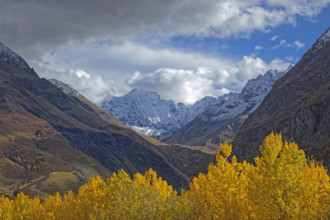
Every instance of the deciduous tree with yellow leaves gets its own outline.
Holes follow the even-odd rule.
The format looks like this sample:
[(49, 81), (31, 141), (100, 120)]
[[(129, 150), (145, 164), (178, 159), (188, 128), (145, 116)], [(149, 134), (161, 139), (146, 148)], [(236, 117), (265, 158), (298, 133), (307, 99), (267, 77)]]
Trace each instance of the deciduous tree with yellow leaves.
[(314, 161), (307, 161), (305, 154), (295, 143), (283, 142), (280, 134), (271, 134), (265, 138), (260, 150), (261, 156), (255, 158), (255, 163), (237, 162), (236, 157), (231, 155), (233, 147), (227, 143), (221, 144), (220, 149), (216, 154), (216, 162), (209, 165), (208, 174), (200, 174), (190, 183), (190, 188), (179, 195), (151, 169), (144, 174), (137, 173), (131, 178), (123, 169), (105, 181), (99, 177), (92, 178), (89, 182), (81, 187), (76, 195), (70, 191), (62, 196), (58, 193), (41, 202), (38, 198), (31, 198), (21, 193), (13, 199), (0, 196), (0, 219), (117, 219), (328, 219), (330, 215), (330, 181), (326, 168)]

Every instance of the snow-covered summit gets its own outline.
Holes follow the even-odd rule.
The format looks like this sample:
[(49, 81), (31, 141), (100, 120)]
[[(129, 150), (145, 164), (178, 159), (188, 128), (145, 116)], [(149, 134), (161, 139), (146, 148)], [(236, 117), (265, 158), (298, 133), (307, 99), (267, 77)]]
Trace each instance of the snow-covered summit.
[(192, 105), (188, 106), (182, 103), (176, 104), (174, 101), (161, 99), (158, 93), (141, 89), (134, 89), (123, 97), (115, 97), (109, 100), (105, 100), (101, 106), (106, 111), (112, 114), (124, 123), (128, 125), (137, 131), (148, 135), (155, 136), (162, 134), (160, 133), (172, 132), (182, 127), (199, 114), (206, 110), (210, 105), (215, 103), (217, 99), (213, 97), (206, 97)]
[(104, 110), (110, 113), (129, 126), (142, 133), (152, 136), (157, 136), (163, 133), (168, 133), (176, 131), (195, 119), (196, 118), (205, 122), (210, 122), (227, 121), (233, 119), (239, 115), (244, 114), (248, 114), (254, 111), (261, 103), (264, 98), (271, 89), (276, 80), (285, 74), (289, 69), (283, 72), (279, 72), (275, 70), (270, 70), (263, 75), (259, 75), (256, 79), (249, 80), (240, 93), (230, 93), (217, 98), (211, 97), (206, 97), (192, 105), (187, 106), (181, 102), (177, 104), (171, 100), (163, 100), (156, 92), (148, 91), (141, 89), (134, 89), (124, 96), (105, 100), (101, 106)]
[(71, 96), (75, 96), (79, 95), (79, 92), (68, 85), (56, 79), (53, 78), (48, 80), (50, 82), (54, 85), (60, 89), (66, 94)]
[(242, 114), (248, 114), (253, 112), (261, 103), (265, 97), (272, 88), (275, 82), (287, 72), (292, 66), (289, 66), (287, 70), (282, 72), (275, 70), (271, 70), (267, 71), (264, 75), (259, 75), (254, 79), (249, 80), (245, 86), (239, 94), (233, 95), (222, 101), (213, 105), (206, 111), (197, 117), (204, 121), (228, 121)]
[(22, 68), (24, 69), (28, 69), (30, 68), (24, 59), (16, 53), (0, 42), (0, 63), (3, 62), (7, 64), (14, 64), (18, 65)]

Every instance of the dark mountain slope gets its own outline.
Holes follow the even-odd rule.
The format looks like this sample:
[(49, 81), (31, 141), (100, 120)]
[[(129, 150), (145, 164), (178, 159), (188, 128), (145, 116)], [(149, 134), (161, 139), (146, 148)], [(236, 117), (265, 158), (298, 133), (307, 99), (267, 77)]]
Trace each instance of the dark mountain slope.
[[(113, 172), (123, 168), (130, 174), (137, 172), (144, 172), (150, 168), (152, 168), (177, 189), (187, 186), (189, 178), (170, 163), (162, 151), (166, 150), (166, 145), (161, 149), (150, 142), (126, 126), (109, 114), (103, 111), (80, 95), (67, 95), (47, 80), (39, 78), (35, 72), (26, 63), (22, 58), (0, 43), (0, 168), (0, 190), (4, 191), (9, 194), (22, 190), (31, 194), (45, 195), (58, 191), (64, 192), (69, 189), (75, 189), (93, 175), (109, 176)], [(189, 154), (190, 150), (184, 148), (185, 154)], [(213, 156), (206, 156), (210, 161)]]
[(247, 157), (255, 154), (263, 138), (272, 131), (277, 132), (281, 132), (284, 137), (290, 141), (294, 141), (309, 154), (313, 154), (317, 159), (322, 160), (329, 166), (330, 162), (330, 29), (328, 29), (306, 53), (295, 67), (294, 67), (283, 77), (276, 82), (273, 88), (258, 108), (245, 122), (234, 142), (234, 150), (240, 157)]

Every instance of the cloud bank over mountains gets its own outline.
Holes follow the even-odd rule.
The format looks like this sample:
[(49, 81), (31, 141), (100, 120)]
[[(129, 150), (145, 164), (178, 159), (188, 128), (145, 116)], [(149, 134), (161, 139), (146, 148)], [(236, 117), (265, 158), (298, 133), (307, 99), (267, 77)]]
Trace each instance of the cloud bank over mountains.
[[(92, 1), (88, 0), (56, 1), (45, 0), (23, 1), (0, 0), (0, 41), (22, 54), (43, 77), (60, 79), (69, 84), (92, 100), (96, 102), (109, 95), (122, 95), (134, 87), (143, 87), (151, 90), (156, 89), (164, 97), (187, 103), (191, 103), (206, 95), (216, 96), (232, 90), (238, 90), (248, 79), (265, 72), (269, 68), (284, 68), (288, 63), (278, 59), (267, 61), (253, 55), (243, 54), (240, 59), (230, 59), (225, 54), (217, 55), (173, 48), (157, 42), (163, 42), (175, 36), (195, 36), (199, 38), (211, 37), (220, 38), (249, 38), (255, 31), (268, 32), (282, 24), (295, 25), (299, 16), (309, 18), (317, 15), (330, 4), (330, 0), (289, 0), (285, 1), (275, 0), (213, 0), (205, 1), (195, 0), (169, 1), (157, 0), (152, 1), (132, 0), (122, 1), (108, 0)], [(304, 43), (297, 40), (290, 46), (297, 49), (305, 47)], [(264, 47), (259, 46), (259, 51)]]

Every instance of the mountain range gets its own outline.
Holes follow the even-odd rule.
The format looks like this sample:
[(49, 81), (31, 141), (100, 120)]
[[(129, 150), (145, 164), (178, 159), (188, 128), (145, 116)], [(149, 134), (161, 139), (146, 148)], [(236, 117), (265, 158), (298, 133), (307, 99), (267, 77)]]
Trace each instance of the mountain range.
[(240, 93), (230, 93), (217, 98), (211, 97), (206, 97), (196, 102), (195, 104), (186, 106), (182, 103), (175, 104), (173, 100), (164, 100), (155, 92), (148, 91), (141, 89), (135, 89), (126, 95), (119, 97), (115, 97), (109, 100), (105, 100), (101, 106), (106, 111), (113, 115), (121, 121), (135, 130), (150, 136), (157, 137), (166, 143), (190, 145), (205, 145), (207, 141), (217, 144), (225, 140), (232, 140), (247, 116), (257, 108), (264, 98), (266, 94), (270, 91), (275, 81), (285, 74), (288, 71), (279, 72), (276, 70), (269, 70), (264, 75), (260, 75), (255, 79), (249, 80)]
[(131, 175), (137, 172), (142, 173), (151, 168), (177, 189), (187, 187), (189, 181), (202, 170), (206, 171), (207, 164), (215, 158), (211, 155), (177, 146), (166, 145), (146, 136), (137, 133), (114, 117), (99, 108), (77, 92), (54, 80), (49, 81), (39, 77), (35, 71), (28, 65), (24, 59), (4, 45), (0, 43), (0, 191), (10, 195), (22, 191), (30, 195), (38, 195), (43, 198), (55, 192), (63, 193), (70, 189), (75, 191), (92, 176), (99, 175), (104, 178), (119, 170), (123, 169)]
[(150, 136), (158, 136), (165, 133), (170, 133), (175, 131), (184, 126), (199, 114), (203, 112), (214, 103), (218, 100), (213, 97), (206, 97), (192, 105), (186, 105), (182, 103), (177, 104), (171, 100), (164, 100), (155, 92), (142, 89), (133, 89), (131, 92), (121, 97), (114, 97), (110, 100), (106, 100), (102, 103), (101, 108), (108, 112), (130, 127), (137, 131)]
[[(200, 114), (189, 123), (174, 133), (169, 137), (163, 140), (165, 143), (175, 143), (187, 145), (205, 145), (210, 143), (217, 146), (221, 143), (227, 141), (232, 141), (247, 117), (260, 105), (264, 98), (272, 88), (274, 83), (287, 72), (287, 70), (280, 72), (276, 70), (269, 70), (263, 75), (259, 75), (257, 78), (249, 80), (240, 93), (228, 96), (224, 96), (221, 101), (212, 105), (204, 112)], [(290, 65), (288, 69), (293, 68)]]
[[(40, 78), (24, 59), (0, 42), (0, 192), (10, 196), (22, 191), (27, 194), (44, 198), (56, 192), (64, 193), (68, 190), (75, 191), (92, 176), (98, 175), (105, 178), (122, 168), (131, 175), (137, 172), (142, 173), (151, 168), (176, 189), (186, 188), (192, 178), (200, 172), (205, 172), (209, 163), (214, 161), (214, 155), (205, 153), (208, 143), (217, 144), (225, 140), (233, 140), (233, 150), (240, 160), (249, 160), (257, 154), (258, 148), (265, 136), (272, 132), (280, 132), (286, 141), (295, 141), (308, 155), (312, 155), (323, 164), (330, 168), (330, 27), (305, 54), (297, 64), (286, 72), (272, 70), (249, 81), (239, 94), (231, 93), (217, 98), (207, 97), (190, 107), (161, 99), (156, 93), (142, 90), (134, 90), (125, 97), (117, 97), (104, 103), (104, 108), (110, 111), (116, 109), (117, 113), (129, 114), (123, 122), (92, 103), (78, 92), (60, 81)], [(151, 129), (150, 134), (156, 135), (164, 131), (168, 134), (162, 141), (175, 144), (166, 144), (144, 134), (135, 131), (126, 124), (145, 132)], [(206, 145), (198, 148), (177, 145), (177, 143), (192, 145)]]

